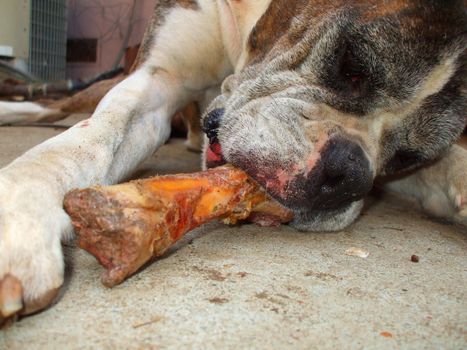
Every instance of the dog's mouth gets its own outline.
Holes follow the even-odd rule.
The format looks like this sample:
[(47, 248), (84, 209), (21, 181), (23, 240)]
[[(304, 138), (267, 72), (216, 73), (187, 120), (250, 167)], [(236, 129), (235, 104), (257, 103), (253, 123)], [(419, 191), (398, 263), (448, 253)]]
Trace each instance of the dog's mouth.
[[(286, 208), (290, 209), (294, 214), (294, 219), (290, 224), (297, 229), (305, 231), (333, 231), (340, 230), (354, 221), (360, 212), (363, 201), (354, 201), (349, 203), (345, 203), (339, 207), (329, 208), (311, 208), (295, 205), (284, 200), (278, 196), (267, 186), (262, 186), (261, 181), (257, 182), (261, 187)], [(227, 163), (222, 152), (222, 147), (218, 141), (214, 139), (214, 143), (210, 141), (205, 150), (205, 164), (207, 168), (212, 168), (221, 166)]]

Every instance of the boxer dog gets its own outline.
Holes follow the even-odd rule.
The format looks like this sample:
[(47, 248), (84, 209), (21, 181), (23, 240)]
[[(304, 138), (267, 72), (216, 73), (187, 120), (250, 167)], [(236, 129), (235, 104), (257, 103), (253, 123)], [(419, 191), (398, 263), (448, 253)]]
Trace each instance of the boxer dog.
[(13, 297), (3, 298), (0, 307), (2, 317), (34, 312), (48, 305), (54, 298), (63, 281), (64, 267), (60, 241), (71, 235), (71, 222), (61, 207), (64, 194), (73, 188), (114, 183), (127, 176), (169, 138), (170, 115), (190, 101), (202, 101), (217, 96), (204, 114), (203, 123), (206, 134), (204, 162), (207, 167), (229, 162), (243, 169), (275, 198), (295, 212), (294, 226), (300, 230), (319, 231), (339, 230), (353, 222), (359, 214), (365, 196), (376, 181), (394, 191), (417, 198), (429, 213), (467, 225), (467, 151), (453, 144), (466, 126), (467, 22), (463, 1), (407, 0), (159, 0), (140, 52), (138, 69), (105, 96), (91, 118), (32, 149), (0, 171), (0, 279), (18, 279), (22, 286)]

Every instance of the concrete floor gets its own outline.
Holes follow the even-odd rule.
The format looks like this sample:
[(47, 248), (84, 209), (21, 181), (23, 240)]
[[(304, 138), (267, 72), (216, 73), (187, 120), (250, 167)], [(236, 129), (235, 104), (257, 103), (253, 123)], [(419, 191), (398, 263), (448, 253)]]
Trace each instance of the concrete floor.
[[(465, 228), (441, 223), (427, 217), (413, 204), (388, 195), (369, 197), (368, 208), (357, 222), (342, 232), (329, 234), (301, 233), (286, 226), (272, 229), (248, 225), (232, 228), (214, 222), (195, 231), (167, 256), (151, 265), (121, 285), (111, 289), (104, 288), (98, 280), (102, 269), (92, 256), (69, 245), (65, 247), (67, 266), (67, 279), (62, 298), (53, 307), (34, 316), (25, 318), (0, 333), (0, 349), (160, 349), (237, 349), (241, 348), (264, 349), (467, 349), (467, 237)], [(141, 167), (138, 176), (160, 173), (198, 170), (199, 156), (185, 151), (181, 140), (173, 140)], [(6, 128), (0, 128), (0, 166), (4, 165), (33, 145), (62, 131), (49, 128)], [(346, 255), (345, 251), (351, 247), (361, 248), (371, 253), (367, 259)], [(410, 262), (413, 254), (420, 256), (419, 263)]]

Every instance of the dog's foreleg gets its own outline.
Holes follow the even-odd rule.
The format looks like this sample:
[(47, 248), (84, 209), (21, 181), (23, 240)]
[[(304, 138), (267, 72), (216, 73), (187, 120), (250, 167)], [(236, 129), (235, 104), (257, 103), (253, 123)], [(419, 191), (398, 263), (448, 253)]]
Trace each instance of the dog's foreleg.
[[(191, 101), (198, 101), (205, 90), (218, 85), (233, 69), (222, 40), (217, 2), (209, 0), (199, 0), (195, 2), (159, 2), (151, 29), (145, 41), (147, 50), (139, 69), (111, 90), (103, 99), (90, 119), (82, 122), (58, 136), (47, 141), (28, 152), (0, 172), (0, 319), (19, 312), (29, 312), (42, 308), (51, 301), (63, 280), (63, 265), (60, 240), (64, 233), (72, 231), (70, 223), (62, 208), (63, 196), (69, 189), (97, 184), (110, 184), (126, 176), (145, 158), (168, 138), (170, 126), (170, 117), (177, 110)], [(20, 298), (3, 298), (2, 290), (13, 284), (15, 279), (23, 285), (15, 289)], [(25, 304), (26, 310), (18, 311)]]
[(395, 192), (416, 198), (424, 210), (428, 212), (429, 214), (462, 224), (467, 226), (467, 151), (459, 146), (455, 145), (450, 150), (445, 157), (430, 165), (421, 169), (410, 175), (400, 179), (386, 183), (385, 188)]
[(13, 276), (22, 282), (23, 295), (14, 300), (0, 298), (0, 319), (16, 312), (22, 307), (22, 296), (26, 313), (32, 312), (48, 304), (55, 295), (63, 281), (63, 263), (60, 241), (64, 233), (71, 231), (69, 219), (62, 209), (63, 196), (69, 190), (94, 184), (107, 184), (115, 182), (127, 175), (143, 160), (168, 138), (170, 130), (170, 117), (176, 109), (185, 103), (188, 96), (180, 81), (162, 69), (141, 68), (114, 88), (102, 101), (91, 118), (78, 124), (61, 134), (32, 149), (0, 171), (0, 295), (6, 284), (1, 282), (6, 275)]

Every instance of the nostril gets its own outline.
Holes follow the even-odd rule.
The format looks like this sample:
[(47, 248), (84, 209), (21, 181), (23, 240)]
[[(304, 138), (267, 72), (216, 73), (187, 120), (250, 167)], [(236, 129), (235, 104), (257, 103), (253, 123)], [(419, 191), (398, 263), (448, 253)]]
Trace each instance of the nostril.
[(203, 131), (207, 136), (211, 143), (217, 142), (217, 132), (220, 125), (220, 122), (225, 110), (224, 108), (218, 108), (213, 110), (206, 115), (203, 120)]

